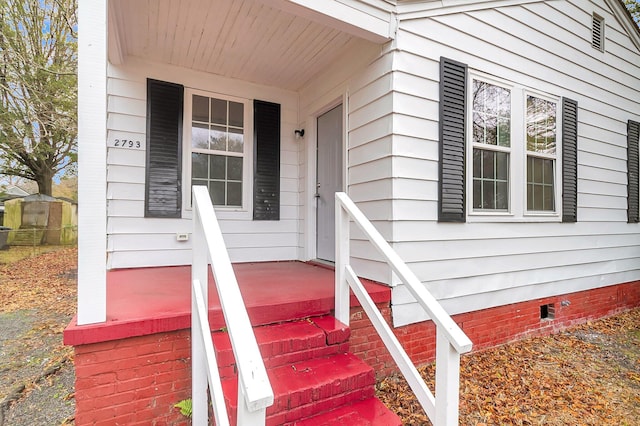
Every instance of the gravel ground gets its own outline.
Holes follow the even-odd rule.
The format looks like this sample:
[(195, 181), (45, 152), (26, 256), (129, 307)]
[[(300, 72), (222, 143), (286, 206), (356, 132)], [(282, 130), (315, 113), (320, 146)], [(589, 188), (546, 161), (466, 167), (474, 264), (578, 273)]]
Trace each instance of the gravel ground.
[(65, 315), (24, 310), (0, 314), (0, 426), (36, 426), (72, 424), (75, 407), (73, 392), (75, 378), (70, 349), (61, 346), (62, 330), (71, 318)]

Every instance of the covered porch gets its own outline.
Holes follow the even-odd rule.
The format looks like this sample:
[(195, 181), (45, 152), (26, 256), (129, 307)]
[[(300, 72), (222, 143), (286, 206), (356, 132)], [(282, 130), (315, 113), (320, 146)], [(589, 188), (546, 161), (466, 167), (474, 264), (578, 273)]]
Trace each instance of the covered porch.
[[(227, 199), (216, 203), (223, 232), (233, 262), (308, 260), (321, 257), (317, 255), (316, 140), (316, 117), (341, 103), (346, 105), (342, 121), (347, 121), (347, 80), (374, 60), (394, 34), (393, 6), (387, 1), (357, 2), (329, 1), (318, 3), (297, 0), (141, 1), (80, 1), (79, 62), (79, 196), (84, 207), (80, 213), (78, 322), (85, 325), (113, 322), (117, 302), (112, 289), (113, 274), (123, 274), (119, 269), (188, 265), (191, 259), (191, 187), (194, 152), (198, 158), (232, 159), (237, 173), (219, 178), (206, 177), (212, 186), (224, 181)], [(243, 147), (204, 149), (195, 142), (192, 129), (205, 124), (194, 121), (194, 103), (205, 98), (243, 110), (239, 122), (225, 122), (231, 138), (241, 136)], [(174, 88), (181, 100), (167, 102), (178, 109), (151, 124), (150, 115), (161, 116), (148, 86), (152, 80)], [(264, 115), (255, 112), (256, 104), (262, 102), (279, 111), (266, 120), (275, 135), (268, 145), (258, 144), (255, 129)], [(347, 161), (335, 161), (337, 175), (344, 177), (339, 190), (348, 190)], [(349, 130), (344, 126), (337, 143), (341, 154), (349, 147)], [(271, 216), (259, 214), (267, 196)], [(211, 116), (205, 126), (217, 129)], [(257, 162), (268, 165), (258, 171)]]
[[(74, 346), (187, 329), (191, 328), (191, 266), (141, 268), (112, 270), (107, 272), (107, 322), (96, 324), (79, 326), (75, 317), (64, 333), (64, 343)], [(328, 266), (309, 262), (286, 261), (274, 262), (237, 263), (233, 266), (252, 325), (257, 326), (314, 316), (329, 315), (334, 310), (334, 269)], [(226, 327), (211, 271), (209, 271), (209, 319), (212, 331)], [(375, 304), (388, 303), (391, 297), (390, 288), (367, 280), (362, 281)], [(357, 306), (356, 298), (351, 295), (351, 306)]]

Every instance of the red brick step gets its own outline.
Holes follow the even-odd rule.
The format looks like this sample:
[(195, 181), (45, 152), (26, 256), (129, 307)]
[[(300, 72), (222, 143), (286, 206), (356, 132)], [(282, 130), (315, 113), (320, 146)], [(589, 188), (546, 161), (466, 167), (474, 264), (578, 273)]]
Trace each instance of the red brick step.
[[(270, 368), (314, 358), (327, 356), (348, 351), (349, 328), (329, 316), (312, 318), (253, 328), (266, 368)], [(229, 336), (226, 331), (218, 331), (212, 333), (221, 378), (227, 378), (235, 375), (235, 361)]]
[[(328, 419), (343, 419), (337, 424), (362, 425), (397, 425), (401, 424), (396, 416), (374, 397), (375, 374), (373, 369), (353, 354), (347, 353), (350, 329), (332, 317), (326, 316), (253, 328), (274, 393), (274, 404), (267, 409), (267, 425), (293, 425), (297, 424), (316, 425), (327, 424)], [(228, 412), (234, 425), (237, 409), (237, 378), (234, 359), (228, 334), (222, 331), (212, 333), (217, 354)]]
[(353, 426), (401, 426), (403, 421), (394, 413), (389, 410), (381, 401), (376, 398), (370, 398), (365, 400), (355, 402), (321, 414), (288, 424), (286, 426), (342, 426), (346, 425)]

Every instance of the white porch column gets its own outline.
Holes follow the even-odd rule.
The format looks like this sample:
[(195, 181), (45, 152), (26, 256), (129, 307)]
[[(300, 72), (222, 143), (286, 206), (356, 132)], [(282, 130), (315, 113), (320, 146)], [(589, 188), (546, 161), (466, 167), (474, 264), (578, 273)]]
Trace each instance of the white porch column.
[(78, 257), (78, 311), (77, 324), (81, 325), (106, 321), (106, 109), (107, 105), (106, 84), (107, 58), (107, 0), (79, 0), (78, 5), (78, 191), (79, 198), (78, 215), (79, 252)]

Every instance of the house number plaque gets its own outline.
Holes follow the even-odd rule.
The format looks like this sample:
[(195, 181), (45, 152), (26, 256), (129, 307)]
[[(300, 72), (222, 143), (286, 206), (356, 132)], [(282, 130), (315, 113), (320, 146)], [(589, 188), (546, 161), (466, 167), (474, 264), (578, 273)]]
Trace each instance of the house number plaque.
[(139, 138), (135, 137), (128, 137), (125, 135), (121, 135), (117, 136), (112, 136), (108, 138), (107, 146), (113, 148), (118, 148), (140, 150), (144, 150), (145, 146), (144, 141)]

